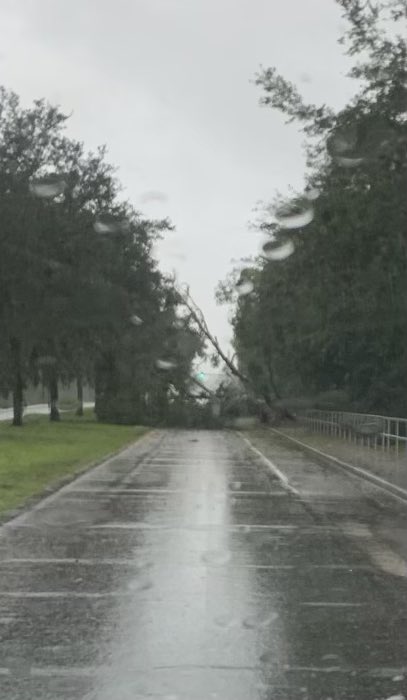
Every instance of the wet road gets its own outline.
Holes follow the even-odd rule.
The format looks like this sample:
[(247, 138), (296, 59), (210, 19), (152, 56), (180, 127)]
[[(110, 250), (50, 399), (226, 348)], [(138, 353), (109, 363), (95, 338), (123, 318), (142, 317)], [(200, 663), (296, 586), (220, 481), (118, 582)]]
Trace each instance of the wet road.
[[(309, 457), (275, 442), (276, 466), (290, 466), (297, 476), (297, 491), (287, 491), (261, 458), (237, 435), (224, 432), (172, 432), (156, 433), (70, 484), (35, 510), (0, 529), (0, 698), (6, 700), (135, 700), (139, 698), (247, 700), (384, 699), (406, 693), (407, 651), (407, 579), (400, 569), (376, 555), (368, 532), (375, 506), (364, 493), (354, 496), (355, 487), (333, 481)], [(345, 490), (342, 499), (331, 490)]]

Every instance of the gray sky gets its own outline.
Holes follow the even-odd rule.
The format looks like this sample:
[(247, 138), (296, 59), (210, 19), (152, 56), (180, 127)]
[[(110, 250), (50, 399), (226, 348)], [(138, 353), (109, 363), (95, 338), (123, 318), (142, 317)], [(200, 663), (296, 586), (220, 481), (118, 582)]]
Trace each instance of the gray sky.
[(209, 324), (221, 340), (230, 337), (226, 309), (216, 307), (213, 294), (217, 282), (232, 268), (231, 260), (258, 252), (258, 237), (247, 227), (257, 201), (270, 199), (275, 191), (303, 185), (304, 167), (300, 136), (295, 127), (285, 125), (280, 115), (258, 106), (260, 91), (251, 82), (259, 66), (277, 66), (282, 74), (300, 86), (306, 98), (340, 107), (353, 92), (352, 82), (344, 77), (348, 64), (336, 42), (343, 26), (335, 0), (225, 0), (36, 0), (2, 0), (0, 7), (0, 59), (1, 83), (19, 93), (24, 104), (39, 96), (60, 104), (67, 113), (73, 112), (68, 132), (91, 148), (103, 142), (109, 146), (109, 160), (118, 166), (126, 196), (146, 215), (171, 218), (177, 229), (159, 248), (160, 265), (164, 270), (176, 269), (181, 280), (189, 283), (194, 297), (205, 311)]

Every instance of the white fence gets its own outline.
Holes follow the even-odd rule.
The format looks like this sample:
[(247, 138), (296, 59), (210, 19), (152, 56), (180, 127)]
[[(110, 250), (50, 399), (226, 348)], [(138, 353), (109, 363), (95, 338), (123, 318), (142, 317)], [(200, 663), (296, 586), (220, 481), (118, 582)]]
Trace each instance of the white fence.
[(301, 411), (297, 417), (309, 430), (345, 439), (350, 442), (362, 445), (372, 449), (379, 449), (396, 454), (405, 452), (407, 444), (407, 419), (376, 415), (345, 412), (316, 410)]

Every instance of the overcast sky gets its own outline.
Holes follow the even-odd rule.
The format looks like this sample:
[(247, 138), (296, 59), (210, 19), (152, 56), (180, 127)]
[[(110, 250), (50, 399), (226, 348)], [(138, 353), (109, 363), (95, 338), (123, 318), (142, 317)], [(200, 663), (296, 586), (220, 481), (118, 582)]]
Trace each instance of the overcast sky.
[(281, 115), (258, 106), (260, 91), (251, 83), (259, 66), (276, 66), (285, 77), (298, 84), (306, 98), (340, 107), (353, 92), (353, 85), (345, 76), (348, 64), (336, 42), (344, 26), (335, 0), (223, 0), (2, 0), (0, 4), (0, 82), (19, 93), (25, 105), (38, 96), (59, 104), (68, 113), (73, 112), (69, 125), (69, 134), (84, 141), (89, 148), (106, 142), (110, 161), (118, 166), (126, 197), (147, 216), (170, 217), (177, 228), (159, 248), (160, 265), (164, 270), (176, 269), (181, 280), (190, 284), (193, 295), (205, 312), (210, 325), (221, 340), (230, 337), (226, 309), (215, 306), (214, 288), (232, 267), (231, 260), (258, 252), (259, 239), (248, 227), (257, 201), (271, 199), (275, 190), (286, 191), (289, 185), (297, 188), (303, 184), (304, 166), (300, 135), (294, 126), (286, 126)]

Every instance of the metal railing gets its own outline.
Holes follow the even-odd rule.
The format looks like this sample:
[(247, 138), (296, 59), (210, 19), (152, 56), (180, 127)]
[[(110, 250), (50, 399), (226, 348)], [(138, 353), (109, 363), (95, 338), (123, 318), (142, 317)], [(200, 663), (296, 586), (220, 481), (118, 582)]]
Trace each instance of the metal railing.
[(359, 444), (372, 449), (379, 449), (398, 455), (406, 450), (407, 444), (407, 419), (376, 415), (335, 411), (329, 411), (312, 409), (301, 411), (297, 414), (301, 423), (311, 431), (329, 435), (344, 439), (355, 444)]

